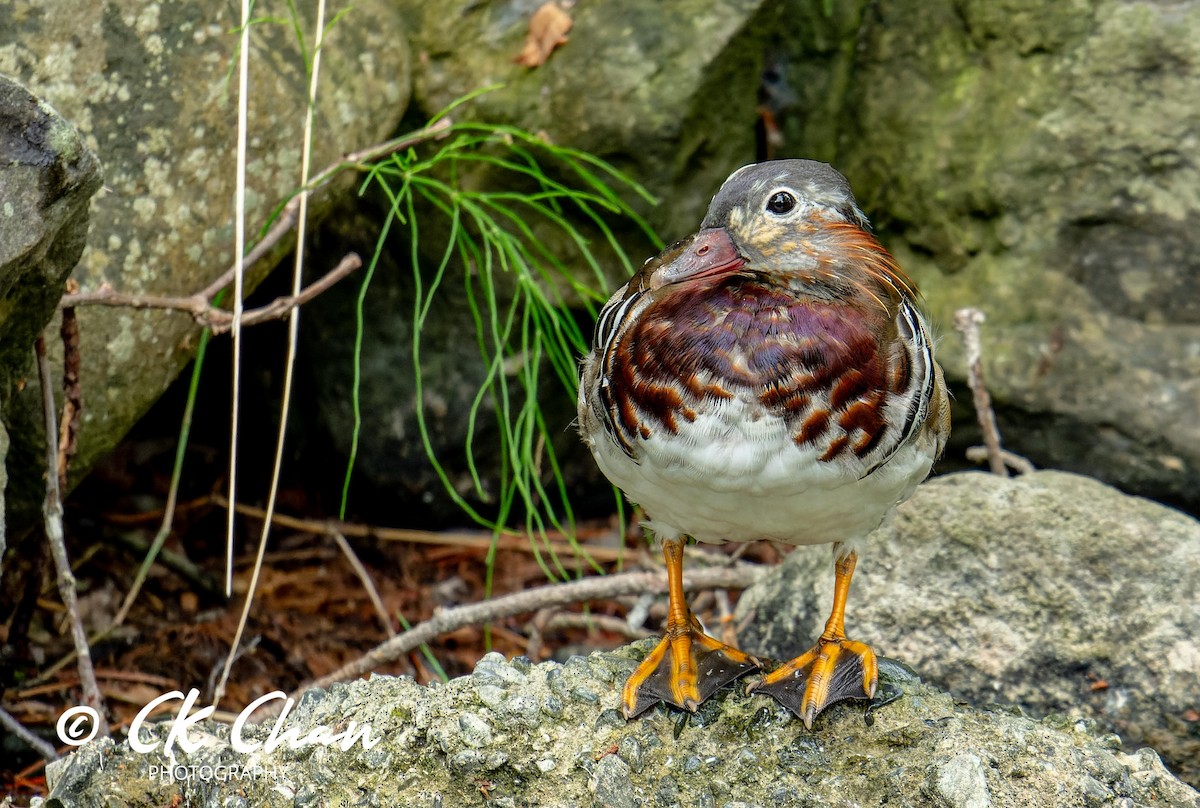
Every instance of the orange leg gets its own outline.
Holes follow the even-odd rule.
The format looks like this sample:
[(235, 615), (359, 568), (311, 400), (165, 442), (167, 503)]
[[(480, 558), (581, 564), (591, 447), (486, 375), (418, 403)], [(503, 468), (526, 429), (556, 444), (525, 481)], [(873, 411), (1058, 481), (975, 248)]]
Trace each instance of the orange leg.
[(667, 568), (669, 593), (668, 617), (665, 636), (628, 679), (622, 692), (623, 710), (626, 718), (632, 718), (661, 701), (692, 711), (721, 687), (762, 666), (754, 658), (706, 635), (687, 605), (683, 589), (683, 540), (663, 541), (663, 553)]
[(770, 695), (799, 716), (810, 730), (814, 718), (828, 706), (844, 699), (870, 699), (874, 697), (878, 676), (876, 657), (871, 648), (860, 642), (847, 639), (844, 628), (844, 613), (851, 581), (856, 564), (856, 554), (851, 552), (837, 560), (833, 607), (824, 631), (812, 649), (778, 668), (750, 687), (752, 691)]

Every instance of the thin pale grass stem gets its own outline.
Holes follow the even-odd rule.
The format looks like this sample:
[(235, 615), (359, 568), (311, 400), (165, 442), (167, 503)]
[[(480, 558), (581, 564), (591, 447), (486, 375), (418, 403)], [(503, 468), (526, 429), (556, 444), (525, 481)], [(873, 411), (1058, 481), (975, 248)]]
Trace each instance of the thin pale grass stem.
[[(213, 706), (217, 705), (225, 689), (252, 607), (270, 534), (271, 518), (276, 505), (294, 377), (295, 358), (297, 353), (300, 309), (294, 306), (288, 312), (289, 328), (277, 438), (266, 508), (266, 517), (263, 521), (254, 565), (235, 636), (214, 693)], [(318, 0), (315, 43), (312, 61), (303, 135), (300, 186), (307, 187), (311, 159), (313, 122), (319, 78), (321, 52), (324, 38), (325, 0)], [(308, 203), (311, 191), (305, 190), (300, 193), (297, 228), (297, 239), (293, 269), (292, 297), (300, 296), (305, 255)], [(235, 337), (240, 329), (239, 312), (235, 309), (234, 319)], [(229, 524), (234, 525), (235, 508), (229, 508)], [(237, 504), (231, 485), (230, 503)], [(235, 367), (238, 353), (235, 340)], [(226, 584), (231, 587), (232, 575)], [(235, 388), (235, 414), (237, 409)]]
[[(251, 0), (241, 0), (241, 23), (239, 49), (236, 166), (235, 172), (234, 253), (235, 270), (234, 274), (232, 340), (231, 401), (228, 497), (231, 502), (237, 502), (236, 480), (239, 416), (241, 339), (244, 287), (245, 218), (246, 196), (246, 166), (248, 134), (248, 73)], [(235, 514), (230, 508), (226, 523), (226, 565), (225, 588), (227, 597), (232, 596)], [(219, 692), (214, 699), (214, 706), (219, 699)]]
[[(241, 0), (241, 23), (239, 49), (237, 126), (234, 261), (235, 265), (232, 312), (233, 319), (231, 331), (232, 343), (231, 397), (228, 498), (231, 503), (237, 503), (237, 464), (238, 454), (242, 316), (243, 312), (246, 192), (246, 166), (248, 131), (248, 80), (250, 0)], [(225, 590), (226, 598), (233, 595), (234, 538), (237, 512), (231, 507), (227, 512)], [(214, 708), (219, 702), (241, 639), (240, 624), (213, 694), (212, 704)]]

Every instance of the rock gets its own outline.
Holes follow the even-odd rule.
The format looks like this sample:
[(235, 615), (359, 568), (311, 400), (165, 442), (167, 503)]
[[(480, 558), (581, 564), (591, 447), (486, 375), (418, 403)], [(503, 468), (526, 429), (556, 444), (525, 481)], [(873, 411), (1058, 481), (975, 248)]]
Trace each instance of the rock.
[[(612, 653), (532, 666), (517, 679), (500, 673), (518, 666), (492, 658), (472, 675), (435, 687), (421, 687), (408, 678), (378, 677), (307, 694), (286, 721), (306, 735), (318, 724), (353, 732), (369, 724), (370, 750), (359, 739), (344, 751), (339, 744), (238, 752), (231, 745), (229, 727), (204, 722), (189, 732), (196, 751), (175, 750), (178, 779), (172, 783), (163, 746), (167, 724), (140, 733), (156, 750), (143, 754), (107, 740), (90, 744), (46, 768), (50, 794), (42, 806), (157, 806), (177, 802), (196, 806), (350, 804), (423, 806), (487, 804), (504, 805), (787, 805), (833, 806), (890, 804), (972, 806), (1049, 805), (1200, 806), (1200, 794), (1171, 776), (1151, 750), (1120, 753), (1115, 737), (1098, 735), (1086, 720), (1034, 720), (1009, 710), (986, 710), (956, 705), (949, 695), (885, 665), (882, 682), (900, 698), (864, 717), (861, 707), (836, 706), (819, 719), (812, 733), (766, 697), (745, 695), (739, 687), (725, 691), (689, 718), (660, 706), (631, 723), (618, 714), (619, 682), (654, 644), (652, 640)], [(480, 678), (516, 697), (540, 702), (553, 693), (564, 705), (563, 713), (534, 727), (479, 702), (475, 686)], [(262, 745), (271, 727), (250, 726), (241, 739)], [(598, 703), (572, 695), (579, 690), (601, 693)]]
[(593, 775), (588, 785), (596, 804), (616, 808), (636, 808), (640, 804), (635, 793), (629, 765), (616, 754), (603, 756), (596, 764)]
[[(867, 7), (839, 3), (837, 13), (793, 41), (792, 87), (830, 91), (820, 99), (804, 98), (790, 128), (790, 146), (832, 159), (848, 176), (888, 246), (921, 288), (946, 335), (939, 346), (949, 377), (960, 384), (966, 376), (960, 341), (950, 330), (954, 309), (976, 305), (989, 316), (981, 332), (987, 376), (1007, 445), (1038, 464), (1086, 473), (1133, 492), (1200, 510), (1200, 292), (1193, 223), (1200, 212), (1200, 83), (1200, 5), (1193, 2), (1044, 2), (1040, 0), (892, 0)], [(820, 38), (813, 29), (846, 44), (817, 61)], [(966, 418), (956, 424), (958, 442), (980, 442)]]
[(544, 132), (552, 142), (588, 151), (631, 173), (665, 203), (648, 213), (665, 237), (677, 238), (694, 230), (716, 189), (732, 169), (753, 160), (756, 110), (764, 42), (777, 23), (777, 11), (765, 0), (682, 0), (668, 5), (637, 0), (610, 0), (602, 5), (581, 3), (568, 10), (574, 21), (567, 43), (553, 51), (547, 62), (534, 70), (516, 64), (532, 15), (543, 0), (481, 5), (473, 0), (451, 0), (441, 3), (401, 0), (412, 19), (413, 49), (420, 68), (414, 75), (414, 104), (433, 114), (466, 93), (501, 82), (503, 87), (484, 94), (464, 108), (461, 115)]
[[(237, 81), (230, 77), (237, 41), (234, 6), (128, 2), (68, 2), (47, 14), (41, 3), (19, 0), (2, 12), (9, 35), (0, 49), (0, 72), (14, 75), (78, 126), (83, 142), (104, 161), (107, 191), (95, 200), (87, 245), (74, 276), (86, 291), (105, 284), (128, 293), (187, 294), (202, 289), (231, 265)], [(188, 315), (92, 306), (80, 311), (85, 409), (75, 470), (80, 473), (113, 445), (162, 392), (192, 355), (198, 330)], [(337, 20), (323, 46), (312, 159), (315, 170), (329, 164), (344, 151), (378, 142), (393, 132), (409, 97), (408, 53), (399, 12), (386, 0), (367, 0)], [(259, 22), (252, 35), (247, 231), (252, 236), (297, 186), (308, 81), (302, 47), (289, 23)], [(9, 521), (38, 512), (42, 470), (10, 465)], [(42, 433), (35, 418), (15, 429), (13, 412), (5, 415), (15, 444)], [(41, 295), (35, 312), (50, 310), (62, 291), (57, 283), (29, 289)], [(256, 6), (256, 16), (288, 20), (291, 3), (273, 2)], [(316, 2), (297, 2), (298, 26), (310, 37)], [(36, 412), (36, 385), (29, 385), (22, 399)], [(329, 194), (314, 201), (314, 216), (328, 205)], [(30, 334), (41, 326), (33, 317), (23, 330)]]
[(0, 75), (0, 288), (6, 300), (0, 315), (0, 367), (4, 372), (5, 402), (15, 375), (29, 368), (33, 342), (51, 317), (66, 278), (79, 259), (88, 231), (88, 202), (103, 182), (98, 156), (82, 141), (80, 133), (52, 107), (12, 80)]
[[(13, 395), (31, 364), (33, 342), (52, 317), (65, 280), (79, 259), (88, 231), (88, 202), (101, 185), (101, 168), (95, 153), (83, 143), (78, 131), (51, 107), (11, 80), (0, 74), (0, 297), (4, 301), (0, 308), (0, 419), (8, 420)], [(7, 543), (5, 496), (8, 486), (7, 461), (9, 453), (9, 432), (0, 423), (0, 572)], [(43, 486), (41, 472), (35, 478), (38, 487)], [(35, 382), (34, 394), (41, 395)]]
[(937, 766), (936, 793), (949, 805), (955, 808), (987, 808), (991, 802), (983, 760), (974, 752), (960, 752)]
[[(1039, 472), (1011, 480), (984, 473), (955, 474), (927, 481), (870, 540), (859, 562), (846, 617), (849, 634), (912, 666), (924, 679), (979, 707), (995, 702), (1018, 706), (1037, 717), (1058, 714), (1094, 720), (1101, 731), (1119, 733), (1129, 749), (1151, 744), (1184, 780), (1200, 786), (1200, 745), (1194, 713), (1200, 700), (1200, 523), (1176, 511), (1117, 491), (1091, 479), (1060, 472)], [(782, 660), (806, 650), (822, 629), (832, 594), (832, 566), (828, 548), (800, 548), (739, 599), (738, 619), (756, 615), (740, 636), (742, 647)], [(964, 758), (947, 777), (966, 795), (971, 767)]]

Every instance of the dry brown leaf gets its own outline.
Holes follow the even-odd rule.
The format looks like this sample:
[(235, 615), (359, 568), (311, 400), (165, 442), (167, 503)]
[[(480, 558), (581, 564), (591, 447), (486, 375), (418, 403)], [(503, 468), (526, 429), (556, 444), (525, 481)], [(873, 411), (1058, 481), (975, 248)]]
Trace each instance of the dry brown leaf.
[(554, 49), (568, 41), (567, 33), (572, 29), (573, 21), (569, 14), (552, 0), (537, 8), (530, 19), (529, 30), (522, 52), (513, 60), (518, 64), (531, 68), (537, 67), (545, 63)]

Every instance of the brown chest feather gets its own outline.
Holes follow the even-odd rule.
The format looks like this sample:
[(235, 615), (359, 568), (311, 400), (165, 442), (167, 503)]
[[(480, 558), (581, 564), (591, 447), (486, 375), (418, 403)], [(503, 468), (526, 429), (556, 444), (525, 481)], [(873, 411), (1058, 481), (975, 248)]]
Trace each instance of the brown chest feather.
[(889, 393), (907, 390), (910, 372), (907, 352), (894, 339), (894, 319), (877, 307), (866, 312), (841, 300), (819, 300), (797, 296), (752, 280), (740, 279), (698, 292), (670, 294), (655, 302), (617, 341), (611, 372), (611, 401), (625, 435), (647, 437), (657, 428), (676, 433), (680, 419), (693, 420), (708, 403), (737, 396), (760, 403), (766, 412), (785, 419), (796, 443), (826, 447), (821, 459), (831, 459), (848, 450), (862, 458), (871, 452), (888, 431), (883, 412)]

